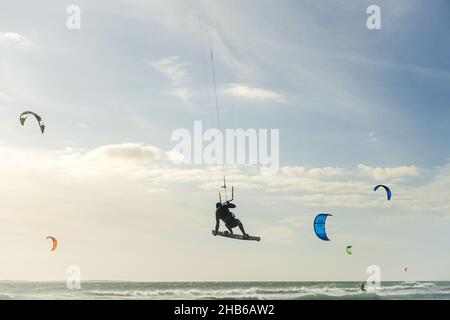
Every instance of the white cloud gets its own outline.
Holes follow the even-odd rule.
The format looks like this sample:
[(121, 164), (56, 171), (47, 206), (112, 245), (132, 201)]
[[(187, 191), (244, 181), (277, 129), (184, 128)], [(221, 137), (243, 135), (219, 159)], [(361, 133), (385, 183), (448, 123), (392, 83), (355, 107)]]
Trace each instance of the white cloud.
[(190, 90), (185, 87), (176, 87), (165, 91), (165, 92), (170, 95), (172, 95), (186, 102), (188, 102), (192, 96), (192, 94)]
[(358, 169), (360, 170), (361, 174), (366, 175), (372, 177), (377, 181), (397, 181), (402, 179), (406, 177), (413, 177), (421, 175), (418, 168), (414, 166), (403, 166), (392, 168), (371, 167), (363, 164), (359, 164)]
[(170, 81), (170, 87), (165, 93), (176, 97), (188, 103), (192, 95), (190, 89), (183, 84), (189, 79), (188, 68), (189, 64), (181, 61), (180, 57), (176, 56), (169, 56), (153, 62), (151, 62), (151, 66), (156, 70), (166, 76)]
[(188, 64), (180, 61), (180, 57), (176, 56), (169, 56), (156, 61), (151, 63), (154, 69), (163, 74), (173, 82), (179, 83), (188, 80), (188, 74), (187, 70)]
[[(449, 166), (442, 167), (431, 179), (422, 177), (415, 166), (403, 166), (391, 168), (373, 168), (362, 164), (352, 170), (336, 167), (310, 168), (299, 166), (281, 168), (280, 173), (272, 176), (263, 176), (249, 166), (226, 168), (229, 180), (240, 190), (253, 190), (261, 193), (263, 198), (275, 203), (282, 202), (311, 207), (378, 208), (389, 206), (415, 211), (432, 208), (433, 212), (448, 214), (450, 199), (450, 173)], [(217, 188), (217, 171), (215, 166), (191, 167), (177, 166), (171, 160), (180, 155), (153, 146), (140, 143), (125, 143), (114, 145), (106, 145), (87, 151), (79, 151), (68, 149), (62, 152), (53, 152), (21, 151), (2, 149), (0, 160), (0, 171), (9, 172), (14, 171), (31, 174), (50, 171), (52, 176), (77, 181), (91, 181), (91, 179), (116, 179), (134, 180), (145, 185), (147, 190), (168, 191), (181, 186), (189, 186), (191, 192), (200, 194)], [(373, 194), (373, 187), (379, 179), (395, 181), (391, 185), (394, 195), (393, 201), (386, 201), (384, 197)], [(416, 177), (415, 186), (403, 182), (403, 177)], [(420, 181), (432, 181), (421, 184)]]
[(312, 207), (334, 207), (357, 208), (370, 208), (386, 206), (386, 203), (382, 203), (377, 199), (373, 198), (369, 192), (363, 194), (312, 194), (301, 196), (294, 196), (288, 197), (288, 200), (294, 203), (305, 205)]
[(167, 153), (154, 146), (135, 143), (123, 143), (125, 144), (112, 145), (108, 145), (102, 146), (91, 151), (85, 155), (85, 157), (92, 158), (105, 158), (121, 159), (138, 161), (145, 160), (149, 161), (167, 158)]
[(0, 43), (11, 43), (19, 45), (26, 45), (30, 44), (30, 41), (25, 37), (17, 33), (11, 32), (0, 32)]
[(226, 89), (225, 87), (224, 92), (228, 94), (233, 96), (256, 100), (269, 101), (284, 102), (286, 101), (284, 95), (268, 89), (258, 88), (253, 88), (243, 84), (230, 84)]
[(349, 174), (350, 173), (346, 170), (342, 168), (334, 167), (325, 167), (323, 168), (315, 168), (311, 169), (308, 171), (308, 175), (314, 177), (330, 177), (341, 176)]
[[(448, 188), (431, 187), (426, 184), (421, 186), (411, 187), (409, 183), (403, 182), (406, 177), (419, 179), (416, 183), (426, 180), (420, 175), (421, 170), (414, 166), (403, 166), (391, 168), (374, 168), (364, 165), (360, 165), (352, 170), (337, 167), (309, 168), (300, 166), (286, 167), (281, 168), (280, 173), (271, 177), (257, 176), (248, 177), (246, 181), (249, 188), (258, 188), (268, 193), (273, 201), (285, 200), (295, 204), (313, 207), (323, 207), (370, 208), (393, 206), (414, 211), (433, 207), (437, 211), (444, 212), (444, 208), (448, 207), (446, 200), (449, 196)], [(389, 182), (393, 190), (395, 201), (386, 202), (384, 197), (373, 197), (373, 187), (378, 181)], [(441, 184), (450, 181), (442, 172), (434, 177)]]

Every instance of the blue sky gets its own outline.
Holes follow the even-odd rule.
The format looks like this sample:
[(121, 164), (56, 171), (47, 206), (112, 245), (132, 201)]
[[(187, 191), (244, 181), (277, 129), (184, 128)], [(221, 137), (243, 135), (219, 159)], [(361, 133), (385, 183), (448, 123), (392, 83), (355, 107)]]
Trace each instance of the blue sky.
[[(1, 149), (0, 170), (4, 177), (0, 189), (5, 196), (2, 239), (7, 244), (2, 279), (61, 279), (68, 264), (79, 264), (87, 279), (174, 280), (357, 280), (365, 277), (366, 266), (379, 263), (387, 279), (449, 279), (450, 258), (441, 252), (449, 245), (450, 166), (449, 161), (450, 78), (449, 3), (435, 0), (432, 5), (421, 1), (213, 1), (78, 1), (82, 20), (81, 30), (66, 29), (68, 1), (13, 2), (3, 5), (0, 14), (0, 101)], [(209, 237), (217, 191), (215, 169), (204, 166), (175, 166), (166, 156), (174, 145), (169, 135), (178, 128), (192, 129), (195, 120), (203, 120), (206, 126), (216, 126), (211, 108), (212, 91), (209, 49), (214, 49), (221, 117), (225, 128), (280, 129), (280, 174), (260, 177), (258, 168), (240, 167), (227, 169), (237, 188), (237, 213), (251, 233), (264, 237), (260, 244), (243, 244)], [(310, 227), (315, 214), (323, 211), (333, 213), (330, 226), (333, 242), (325, 244), (316, 239)], [(48, 127), (44, 137), (32, 125), (21, 128), (16, 118), (27, 108), (42, 114)], [(382, 30), (368, 30), (366, 8), (373, 3), (381, 7)], [(370, 190), (377, 183), (393, 185), (394, 199), (388, 204)], [(59, 237), (61, 245), (58, 255), (50, 257), (45, 253), (47, 232)], [(234, 259), (245, 262), (247, 267), (230, 267), (220, 262)], [(350, 258), (342, 253), (350, 242), (355, 254)], [(405, 264), (412, 270), (406, 276), (401, 270)], [(333, 270), (317, 266), (337, 264)], [(175, 266), (185, 264), (182, 274)], [(255, 263), (266, 267), (254, 271)]]

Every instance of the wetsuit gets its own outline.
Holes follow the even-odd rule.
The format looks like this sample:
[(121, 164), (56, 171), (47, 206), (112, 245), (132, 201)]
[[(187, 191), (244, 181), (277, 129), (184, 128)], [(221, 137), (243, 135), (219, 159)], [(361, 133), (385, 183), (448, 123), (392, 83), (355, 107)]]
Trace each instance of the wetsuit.
[(219, 224), (221, 219), (225, 224), (226, 228), (228, 229), (231, 234), (233, 233), (232, 228), (239, 227), (243, 235), (248, 236), (245, 232), (245, 231), (242, 224), (239, 219), (236, 219), (233, 213), (228, 210), (236, 207), (237, 206), (229, 202), (225, 202), (227, 203), (221, 205), (217, 207), (216, 212), (216, 226), (215, 231), (217, 232), (219, 228)]

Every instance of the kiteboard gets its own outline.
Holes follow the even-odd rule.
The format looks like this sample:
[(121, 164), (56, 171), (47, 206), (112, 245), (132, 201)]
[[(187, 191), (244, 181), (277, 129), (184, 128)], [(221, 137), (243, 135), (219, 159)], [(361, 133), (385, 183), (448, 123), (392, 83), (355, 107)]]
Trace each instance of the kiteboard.
[[(240, 234), (236, 234), (226, 233), (218, 230), (217, 235), (220, 236), (233, 239), (241, 240), (256, 241), (260, 241), (262, 237), (250, 236), (248, 238), (244, 238), (244, 236)], [(213, 236), (215, 232), (214, 230), (213, 230), (212, 231)]]

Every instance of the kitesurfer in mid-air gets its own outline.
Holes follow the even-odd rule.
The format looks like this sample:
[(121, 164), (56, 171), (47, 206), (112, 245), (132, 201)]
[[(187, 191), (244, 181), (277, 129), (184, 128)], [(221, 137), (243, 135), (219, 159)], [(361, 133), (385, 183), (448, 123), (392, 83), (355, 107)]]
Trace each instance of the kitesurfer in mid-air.
[[(229, 201), (222, 204), (221, 202), (216, 203), (216, 224), (214, 234), (216, 236), (219, 229), (220, 219), (224, 222), (227, 229), (228, 229), (230, 234), (233, 234), (232, 228), (238, 227), (246, 240), (249, 236), (245, 231), (243, 226), (239, 219), (236, 219), (235, 215), (228, 209), (235, 208), (237, 206)], [(225, 231), (227, 235), (228, 231)]]

